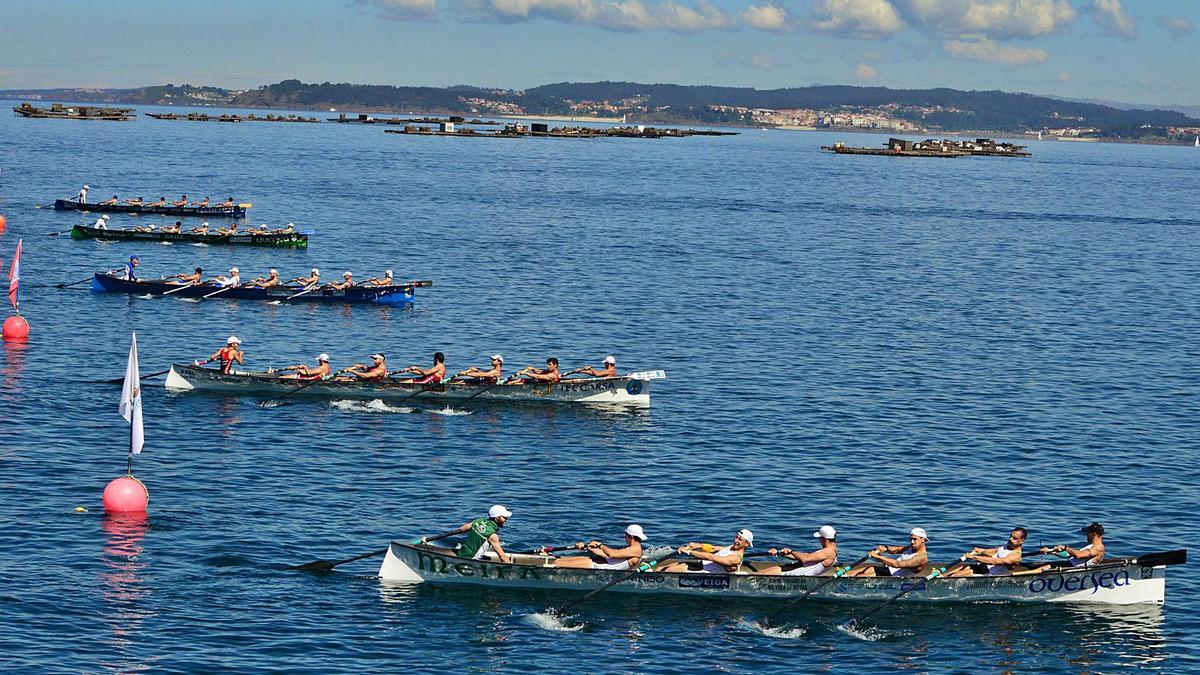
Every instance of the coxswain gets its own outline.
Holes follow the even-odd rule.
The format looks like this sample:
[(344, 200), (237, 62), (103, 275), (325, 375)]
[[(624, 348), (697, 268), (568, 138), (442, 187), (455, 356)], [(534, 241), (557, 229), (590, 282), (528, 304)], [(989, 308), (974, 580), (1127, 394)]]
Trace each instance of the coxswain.
[(319, 272), (319, 268), (312, 268), (309, 276), (298, 277), (289, 281), (288, 283), (299, 283), (303, 288), (308, 289), (315, 287), (320, 282)]
[(455, 377), (467, 377), (473, 379), (473, 383), (490, 385), (498, 383), (502, 375), (502, 369), (504, 361), (502, 355), (498, 354), (490, 355), (491, 369), (485, 370), (472, 366), (458, 373)]
[(143, 197), (137, 197), (135, 198), (127, 199), (124, 203), (131, 206), (143, 206), (144, 202)]
[(639, 524), (631, 524), (624, 530), (624, 547), (610, 547), (598, 541), (577, 542), (574, 548), (578, 550), (586, 550), (588, 555), (559, 558), (554, 561), (554, 566), (562, 568), (573, 568), (615, 570), (628, 570), (632, 566), (638, 564), (643, 556), (643, 542), (648, 538)]
[(76, 196), (76, 201), (81, 204), (86, 203), (87, 196), (90, 186), (85, 184), (79, 191)]
[(182, 225), (181, 221), (176, 221), (175, 225), (168, 226), (164, 226), (161, 230), (161, 232), (171, 234), (177, 234), (181, 233)]
[(909, 544), (896, 546), (879, 545), (868, 554), (871, 558), (884, 564), (880, 566), (868, 563), (857, 566), (847, 573), (847, 576), (859, 576), (866, 577), (881, 576), (904, 577), (912, 576), (924, 568), (928, 562), (926, 547), (928, 536), (923, 528), (917, 527), (910, 531)]
[(359, 381), (373, 382), (385, 380), (388, 374), (384, 354), (377, 353), (370, 356), (373, 362), (370, 366), (359, 364), (355, 364), (344, 371), (349, 374)]
[(99, 202), (98, 205), (105, 206), (115, 205), (119, 203), (119, 199), (117, 195), (112, 195), (114, 196), (110, 199)]
[(228, 277), (221, 275), (216, 277), (212, 281), (216, 286), (224, 288), (227, 287), (235, 287), (241, 285), (240, 272), (237, 267), (231, 267)]
[(393, 271), (389, 269), (385, 271), (383, 278), (372, 278), (365, 281), (363, 285), (372, 285), (378, 287), (389, 287), (394, 285)]
[(546, 360), (547, 367), (543, 369), (537, 369), (532, 367), (528, 367), (517, 372), (512, 379), (527, 382), (533, 381), (555, 383), (560, 380), (560, 375), (558, 367), (558, 361), (556, 357), (551, 357)]
[(658, 568), (658, 572), (697, 572), (719, 574), (730, 574), (737, 572), (742, 563), (745, 551), (753, 545), (753, 532), (748, 529), (742, 529), (736, 535), (732, 544), (716, 550), (712, 544), (691, 542), (677, 550), (680, 554), (698, 559), (694, 561), (678, 561)]
[(193, 206), (200, 207), (207, 207), (209, 203), (209, 198), (207, 195), (203, 200), (194, 201), (190, 204)]
[(326, 288), (342, 291), (348, 289), (354, 285), (352, 274), (350, 271), (346, 271), (343, 276), (343, 280), (339, 282), (331, 282), (326, 285)]
[(609, 355), (604, 358), (602, 368), (598, 369), (591, 366), (580, 368), (571, 371), (566, 375), (582, 374), (589, 375), (593, 377), (604, 378), (617, 377), (616, 360), (614, 356)]
[(109, 219), (109, 214), (102, 214), (93, 225), (92, 227), (96, 229), (107, 230), (107, 223)]
[(125, 266), (123, 278), (127, 281), (139, 281), (136, 275), (136, 270), (140, 263), (139, 258), (135, 255), (130, 257), (129, 261)]
[(466, 540), (455, 549), (455, 554), (459, 557), (478, 560), (484, 559), (487, 554), (494, 553), (501, 563), (512, 563), (511, 558), (504, 552), (499, 535), (499, 531), (513, 514), (502, 505), (494, 505), (489, 509), (487, 517), (475, 519), (459, 527), (455, 532), (468, 534)]
[[(240, 348), (241, 340), (235, 336), (230, 336), (227, 340), (226, 346), (213, 353), (206, 362), (220, 361), (221, 366), (219, 371), (223, 374), (227, 374), (231, 371), (232, 366), (235, 361), (239, 366), (243, 364), (244, 353)], [(195, 365), (203, 365), (198, 363)]]
[(229, 197), (226, 201), (215, 204), (215, 207), (224, 208), (232, 208), (234, 205), (234, 201), (232, 197)]
[(1074, 567), (1091, 566), (1103, 561), (1105, 551), (1105, 546), (1103, 542), (1103, 538), (1105, 531), (1104, 527), (1098, 522), (1094, 522), (1079, 531), (1087, 536), (1088, 543), (1080, 548), (1075, 548), (1065, 545), (1059, 545), (1051, 547), (1042, 547), (1039, 552), (1043, 554), (1056, 554), (1067, 559), (1064, 564)]
[(252, 280), (249, 285), (264, 288), (276, 287), (282, 283), (276, 269), (271, 269), (267, 277), (257, 277)]
[(217, 234), (225, 236), (236, 235), (238, 232), (238, 224), (235, 220), (228, 228), (221, 228), (219, 227), (216, 231)]
[(768, 575), (801, 576), (820, 576), (837, 564), (837, 554), (836, 529), (829, 525), (822, 525), (812, 536), (818, 539), (820, 547), (815, 551), (806, 553), (787, 548), (778, 550), (774, 548), (769, 549), (768, 553), (772, 556), (778, 555), (785, 558), (789, 558), (796, 562), (780, 565), (773, 565), (760, 570), (755, 574)]
[(165, 206), (167, 202), (165, 197), (160, 197), (160, 199), (156, 202), (145, 204), (146, 207), (155, 208), (160, 208)]
[(167, 280), (177, 280), (168, 282), (174, 285), (188, 285), (200, 283), (203, 277), (203, 269), (197, 266), (192, 274), (177, 274), (166, 277)]
[(318, 366), (310, 367), (304, 364), (300, 364), (281, 368), (280, 371), (295, 371), (295, 374), (282, 375), (280, 379), (312, 380), (327, 379), (331, 374), (329, 363), (329, 357), (327, 353), (322, 353), (316, 357)]
[(191, 230), (192, 233), (201, 234), (207, 234), (209, 230), (209, 224), (206, 220), (202, 225)]
[(953, 577), (986, 576), (1008, 576), (1012, 574), (1015, 567), (1021, 563), (1022, 547), (1027, 538), (1027, 530), (1023, 527), (1017, 527), (1011, 530), (1009, 539), (1003, 545), (993, 548), (975, 547), (964, 556), (968, 560), (950, 566), (944, 576)]
[(397, 372), (404, 373), (411, 373), (416, 376), (411, 382), (418, 384), (436, 384), (441, 382), (446, 376), (446, 369), (444, 363), (444, 354), (440, 351), (433, 354), (433, 366), (429, 368), (423, 368), (417, 365), (413, 365), (402, 369)]
[(180, 198), (182, 199), (172, 202), (172, 205), (176, 207), (186, 207), (188, 204), (188, 199), (186, 193)]

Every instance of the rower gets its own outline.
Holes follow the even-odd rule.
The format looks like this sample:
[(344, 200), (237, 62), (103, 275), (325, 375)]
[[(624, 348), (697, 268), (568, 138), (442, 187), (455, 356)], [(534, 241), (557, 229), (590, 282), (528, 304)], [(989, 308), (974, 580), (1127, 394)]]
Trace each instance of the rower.
[(446, 370), (444, 363), (444, 354), (440, 351), (433, 354), (433, 359), (434, 363), (432, 367), (426, 369), (417, 365), (413, 365), (402, 369), (397, 372), (404, 373), (412, 373), (417, 376), (411, 381), (417, 384), (436, 384), (441, 382), (445, 378)]
[(556, 357), (551, 357), (546, 360), (547, 366), (545, 369), (537, 369), (532, 367), (528, 367), (519, 371), (510, 379), (526, 383), (533, 381), (555, 383), (560, 380), (560, 375), (558, 367), (558, 361)]
[(221, 208), (230, 208), (234, 206), (234, 201), (232, 197), (229, 197), (226, 201), (215, 204), (216, 207)]
[(229, 374), (235, 361), (239, 366), (243, 364), (244, 353), (240, 348), (241, 340), (235, 336), (230, 336), (227, 340), (226, 346), (220, 349), (209, 357), (208, 362), (220, 360), (221, 364), (220, 372), (223, 374)]
[(136, 232), (148, 233), (152, 233), (156, 230), (156, 225), (150, 224), (151, 225), (143, 226), (135, 225), (132, 230)]
[(119, 203), (119, 199), (117, 195), (112, 195), (114, 196), (110, 199), (99, 202), (98, 205), (105, 206), (115, 205)]
[(85, 204), (86, 202), (87, 194), (91, 186), (85, 184), (79, 191), (76, 196), (76, 201), (81, 204)]
[(1075, 567), (1083, 567), (1095, 565), (1103, 560), (1105, 552), (1105, 546), (1103, 542), (1103, 538), (1105, 531), (1104, 527), (1098, 522), (1094, 522), (1079, 531), (1087, 536), (1088, 544), (1080, 548), (1075, 548), (1065, 545), (1059, 545), (1052, 547), (1042, 547), (1039, 552), (1044, 554), (1053, 553), (1068, 559), (1063, 564)]
[(141, 260), (135, 255), (130, 257), (129, 262), (126, 264), (123, 278), (127, 281), (138, 281), (136, 274), (136, 269), (139, 265)]
[(257, 277), (252, 280), (249, 285), (264, 288), (276, 287), (282, 283), (276, 269), (271, 269), (267, 277)]
[(316, 357), (318, 365), (311, 368), (307, 365), (303, 364), (281, 368), (280, 371), (295, 371), (295, 374), (284, 375), (280, 376), (283, 379), (307, 380), (308, 381), (326, 379), (330, 376), (329, 356), (325, 353), (322, 353)]
[[(910, 531), (909, 544), (897, 546), (879, 545), (868, 554), (871, 558), (883, 563), (882, 567), (868, 563), (856, 567), (848, 572), (846, 576), (859, 576), (866, 577), (881, 576), (904, 577), (912, 576), (926, 566), (928, 561), (926, 546), (929, 537), (923, 528), (916, 527)], [(884, 553), (898, 556), (895, 558), (885, 556)]]
[(370, 367), (362, 364), (355, 364), (343, 371), (356, 377), (357, 381), (370, 382), (382, 381), (387, 377), (388, 373), (384, 354), (378, 353), (371, 355), (373, 363)]
[(226, 236), (235, 235), (238, 233), (238, 224), (235, 220), (228, 228), (217, 228), (217, 234)]
[(760, 570), (755, 574), (768, 575), (801, 576), (820, 576), (837, 564), (837, 554), (836, 529), (829, 525), (824, 525), (811, 535), (819, 540), (820, 549), (809, 553), (804, 553), (787, 548), (779, 550), (772, 548), (767, 551), (772, 556), (779, 555), (786, 558), (790, 558), (796, 562), (783, 565), (774, 565)]
[(244, 234), (255, 235), (262, 235), (269, 234), (269, 230), (266, 224), (264, 223), (257, 228), (252, 226), (244, 230)]
[(93, 225), (92, 227), (96, 229), (107, 230), (107, 223), (109, 219), (109, 214), (102, 214)]
[(172, 202), (172, 205), (176, 207), (186, 207), (188, 204), (188, 199), (186, 193), (180, 198), (182, 199)]
[(202, 225), (198, 227), (191, 230), (192, 233), (203, 234), (207, 234), (209, 230), (209, 224), (206, 220)]
[(306, 277), (298, 277), (289, 281), (288, 283), (300, 283), (306, 290), (316, 286), (319, 282), (320, 279), (319, 274), (319, 269), (315, 268), (311, 268), (311, 275)]
[(567, 376), (578, 374), (584, 374), (600, 378), (609, 378), (617, 376), (616, 364), (616, 360), (614, 356), (609, 355), (604, 358), (601, 370), (590, 366), (576, 369), (569, 372)]
[(503, 359), (502, 355), (498, 354), (494, 354), (490, 356), (491, 368), (487, 370), (480, 369), (473, 366), (457, 373), (455, 377), (468, 377), (473, 379), (473, 384), (483, 384), (494, 385), (499, 381), (502, 375)]
[(556, 567), (567, 568), (618, 570), (628, 570), (632, 566), (638, 564), (643, 556), (643, 542), (648, 538), (639, 524), (630, 524), (624, 531), (624, 547), (610, 547), (598, 541), (578, 542), (573, 547), (578, 550), (586, 550), (589, 555), (559, 558), (553, 562)]
[(177, 234), (181, 233), (182, 225), (181, 221), (177, 221), (173, 226), (164, 226), (161, 230), (162, 233), (171, 234)]
[(477, 560), (484, 559), (488, 553), (494, 553), (501, 563), (512, 563), (511, 559), (504, 551), (500, 541), (499, 531), (513, 514), (502, 505), (495, 505), (490, 508), (486, 518), (479, 518), (464, 524), (454, 531), (458, 533), (466, 533), (467, 537), (464, 542), (455, 548), (455, 556)]
[(294, 233), (295, 229), (294, 223), (289, 222), (284, 228), (278, 229), (273, 232), (280, 234), (290, 234)]
[(125, 204), (132, 206), (143, 206), (144, 201), (142, 197), (138, 197), (125, 200)]
[(732, 544), (714, 551), (713, 545), (695, 542), (691, 542), (679, 549), (678, 553), (698, 559), (698, 561), (679, 561), (658, 568), (658, 572), (696, 572), (718, 574), (730, 574), (736, 572), (742, 563), (745, 551), (753, 545), (753, 532), (748, 529), (742, 529), (736, 534)]
[(352, 274), (350, 271), (346, 271), (343, 276), (343, 280), (339, 282), (331, 282), (326, 285), (326, 287), (334, 290), (343, 291), (353, 286), (354, 284)]
[(1023, 526), (1012, 529), (1006, 543), (998, 547), (990, 548), (975, 547), (965, 556), (969, 561), (953, 564), (943, 576), (952, 577), (989, 576), (1010, 576), (1015, 568), (1021, 561), (1023, 544), (1027, 538), (1027, 530)]
[(373, 285), (379, 287), (388, 287), (394, 285), (393, 272), (391, 269), (385, 271), (383, 278), (373, 278), (366, 280), (363, 284), (364, 286), (369, 285)]
[(166, 206), (166, 201), (165, 197), (161, 197), (157, 202), (151, 203), (144, 205), (147, 207), (156, 208), (160, 208)]
[(235, 287), (241, 285), (240, 272), (237, 267), (231, 267), (228, 277), (222, 275), (215, 278), (211, 281), (218, 287)]
[(179, 280), (177, 281), (169, 281), (173, 285), (187, 285), (200, 283), (202, 279), (203, 271), (201, 267), (196, 267), (193, 273), (189, 274), (177, 274), (166, 277), (167, 280)]
[(191, 205), (199, 207), (207, 207), (209, 203), (209, 198), (207, 195), (203, 200), (193, 201)]

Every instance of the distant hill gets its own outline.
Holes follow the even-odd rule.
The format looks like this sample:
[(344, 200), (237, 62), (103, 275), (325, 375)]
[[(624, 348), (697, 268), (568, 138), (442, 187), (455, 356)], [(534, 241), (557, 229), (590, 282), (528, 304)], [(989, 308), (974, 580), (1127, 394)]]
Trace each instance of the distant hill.
[(1172, 110), (1123, 109), (1101, 103), (997, 91), (966, 91), (944, 88), (912, 90), (840, 85), (825, 85), (765, 90), (751, 88), (623, 82), (554, 83), (523, 90), (496, 89), (472, 86), (422, 87), (336, 83), (305, 83), (293, 79), (248, 90), (169, 85), (117, 90), (69, 89), (45, 90), (11, 90), (0, 94), (10, 98), (35, 97), (47, 100), (310, 109), (336, 108), (347, 111), (497, 115), (628, 116), (631, 121), (758, 125), (764, 110), (805, 110), (832, 115), (869, 114), (911, 123), (924, 130), (952, 132), (984, 131), (1033, 133), (1040, 130), (1069, 129), (1071, 135), (1130, 140), (1154, 140), (1184, 133), (1179, 129), (1200, 128), (1200, 119)]

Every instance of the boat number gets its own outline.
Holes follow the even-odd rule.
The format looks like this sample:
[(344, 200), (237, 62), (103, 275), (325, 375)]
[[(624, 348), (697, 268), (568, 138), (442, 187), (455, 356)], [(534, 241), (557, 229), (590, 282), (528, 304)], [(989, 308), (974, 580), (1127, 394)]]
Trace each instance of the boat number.
[(1151, 579), (1153, 576), (1153, 567), (1141, 567), (1141, 579)]
[(643, 387), (643, 383), (639, 380), (630, 380), (626, 386), (626, 390), (628, 394), (635, 396), (640, 394)]
[(1116, 572), (1092, 573), (1091, 575), (1073, 576), (1055, 576), (1045, 579), (1035, 579), (1029, 582), (1027, 587), (1030, 592), (1035, 593), (1077, 592), (1091, 589), (1092, 594), (1096, 593), (1100, 588), (1110, 589), (1130, 585), (1130, 577), (1128, 571), (1123, 570)]

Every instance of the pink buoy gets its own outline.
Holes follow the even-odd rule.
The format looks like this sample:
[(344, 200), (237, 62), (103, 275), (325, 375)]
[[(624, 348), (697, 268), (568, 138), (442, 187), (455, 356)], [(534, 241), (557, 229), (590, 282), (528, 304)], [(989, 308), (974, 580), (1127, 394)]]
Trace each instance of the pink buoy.
[(14, 315), (4, 321), (2, 329), (2, 335), (5, 340), (27, 340), (30, 328), (28, 323), (22, 316)]
[(145, 512), (147, 508), (149, 495), (147, 489), (142, 482), (131, 476), (124, 476), (110, 481), (104, 491), (102, 500), (106, 513), (132, 513)]

